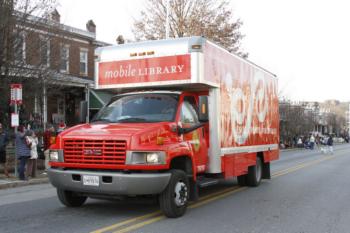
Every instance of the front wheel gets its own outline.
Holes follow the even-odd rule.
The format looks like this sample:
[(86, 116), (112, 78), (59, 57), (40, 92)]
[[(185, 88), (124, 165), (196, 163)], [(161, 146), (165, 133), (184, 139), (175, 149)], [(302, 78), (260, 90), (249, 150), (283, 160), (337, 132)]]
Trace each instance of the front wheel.
[(171, 177), (168, 185), (164, 191), (159, 195), (160, 208), (164, 214), (166, 216), (170, 218), (175, 218), (183, 216), (186, 211), (188, 203), (189, 197), (189, 182), (185, 172), (181, 170), (171, 170)]
[(57, 189), (57, 193), (58, 197), (62, 204), (63, 204), (68, 207), (77, 207), (82, 206), (85, 202), (87, 198), (86, 196), (80, 196), (75, 193), (71, 191), (66, 191), (61, 189)]

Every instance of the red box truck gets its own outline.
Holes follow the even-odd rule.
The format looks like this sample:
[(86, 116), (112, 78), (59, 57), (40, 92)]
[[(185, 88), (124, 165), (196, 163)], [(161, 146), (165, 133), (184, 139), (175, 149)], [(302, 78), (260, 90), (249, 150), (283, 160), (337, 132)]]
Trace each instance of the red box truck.
[(202, 37), (192, 37), (141, 42), (98, 48), (95, 53), (95, 88), (100, 90), (107, 89), (116, 93), (109, 103), (100, 110), (91, 122), (72, 127), (59, 134), (50, 149), (50, 160), (49, 179), (57, 189), (58, 198), (65, 206), (80, 206), (89, 198), (114, 198), (122, 196), (153, 195), (158, 196), (161, 209), (167, 217), (179, 217), (185, 213), (189, 200), (198, 198), (198, 188), (217, 183), (221, 179), (237, 178), (239, 185), (258, 186), (261, 180), (270, 178), (270, 162), (279, 158), (279, 121), (277, 87), (277, 79), (273, 74), (249, 61), (233, 54)]

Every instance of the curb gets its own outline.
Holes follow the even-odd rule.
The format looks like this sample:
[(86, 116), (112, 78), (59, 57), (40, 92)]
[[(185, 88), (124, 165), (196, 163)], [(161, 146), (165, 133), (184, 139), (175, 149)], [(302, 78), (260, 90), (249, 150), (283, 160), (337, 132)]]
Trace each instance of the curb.
[(280, 149), (281, 152), (286, 152), (299, 150), (303, 150), (306, 148), (289, 148), (287, 149)]
[(44, 177), (46, 178), (40, 178), (34, 179), (27, 181), (23, 181), (19, 180), (9, 181), (8, 183), (0, 184), (0, 190), (5, 189), (19, 187), (32, 185), (43, 184), (49, 183), (49, 181), (48, 177)]

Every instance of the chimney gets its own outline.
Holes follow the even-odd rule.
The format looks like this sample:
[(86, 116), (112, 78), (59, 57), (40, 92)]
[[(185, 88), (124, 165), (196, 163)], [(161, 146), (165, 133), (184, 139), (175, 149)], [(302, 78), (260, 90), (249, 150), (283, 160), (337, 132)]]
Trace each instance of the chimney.
[(51, 20), (56, 21), (54, 22), (60, 23), (60, 15), (57, 10), (58, 9), (54, 9), (53, 13), (52, 11), (51, 14)]
[(94, 33), (96, 33), (96, 26), (94, 22), (92, 21), (94, 20), (90, 20), (86, 23), (86, 27), (87, 31)]

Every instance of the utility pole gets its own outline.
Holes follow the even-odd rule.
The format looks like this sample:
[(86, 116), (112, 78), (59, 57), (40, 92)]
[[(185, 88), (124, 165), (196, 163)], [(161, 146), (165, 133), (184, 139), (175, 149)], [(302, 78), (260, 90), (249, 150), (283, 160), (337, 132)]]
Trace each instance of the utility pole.
[(349, 103), (348, 116), (348, 136), (350, 139), (350, 105)]

